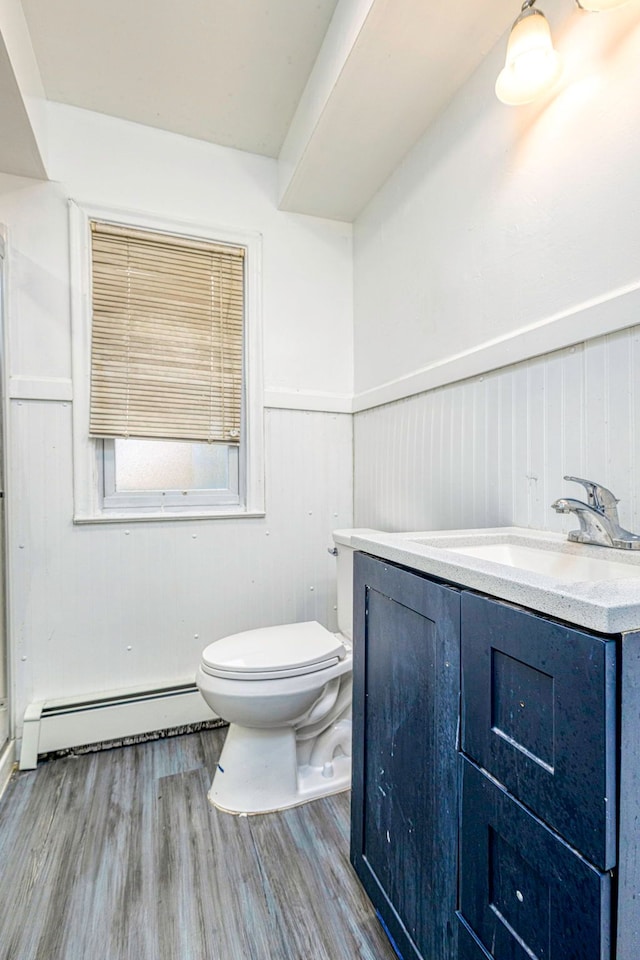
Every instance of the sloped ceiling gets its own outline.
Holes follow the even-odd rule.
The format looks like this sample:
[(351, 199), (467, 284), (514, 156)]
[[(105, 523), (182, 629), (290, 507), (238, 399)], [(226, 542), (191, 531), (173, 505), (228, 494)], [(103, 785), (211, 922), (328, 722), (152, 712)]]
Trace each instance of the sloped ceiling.
[(250, 152), (277, 157), (338, 0), (107, 0), (23, 0), (22, 4), (48, 99), (54, 100)]
[[(492, 0), (488, 3), (460, 0), (373, 0), (353, 32), (353, 41), (344, 57), (333, 57), (333, 69), (327, 65), (326, 47), (341, 44), (332, 29), (340, 11), (339, 7), (281, 152), (281, 208), (350, 221), (356, 217), (513, 21), (513, 0)], [(487, 89), (487, 101), (493, 100), (493, 89)]]
[(0, 140), (0, 172), (26, 177), (41, 178), (47, 176), (24, 99), (21, 93), (19, 82), (4, 38), (0, 35), (0, 129), (2, 133)]
[[(508, 0), (479, 3), (475, 0), (155, 0), (23, 0), (21, 5), (47, 98), (227, 146), (279, 158), (281, 209), (352, 221), (509, 26), (520, 6)], [(0, 0), (1, 4), (11, 3), (20, 9), (20, 0)]]

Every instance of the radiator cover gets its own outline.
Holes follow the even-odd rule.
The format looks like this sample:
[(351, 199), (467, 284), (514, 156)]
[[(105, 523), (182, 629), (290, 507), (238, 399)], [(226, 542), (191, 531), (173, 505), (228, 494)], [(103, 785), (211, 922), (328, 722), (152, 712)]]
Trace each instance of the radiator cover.
[(84, 696), (30, 703), (24, 714), (24, 724), (19, 766), (21, 770), (35, 769), (39, 755), (64, 749), (123, 738), (213, 720), (216, 716), (205, 703), (195, 683), (188, 682), (149, 689), (135, 689), (108, 691), (91, 698)]

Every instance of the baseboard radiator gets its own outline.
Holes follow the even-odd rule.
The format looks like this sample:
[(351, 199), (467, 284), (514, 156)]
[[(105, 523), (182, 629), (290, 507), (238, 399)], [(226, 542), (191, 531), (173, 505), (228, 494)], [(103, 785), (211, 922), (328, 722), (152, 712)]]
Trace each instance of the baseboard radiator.
[(156, 688), (114, 691), (98, 694), (95, 698), (75, 697), (30, 703), (25, 712), (19, 766), (20, 770), (35, 769), (39, 756), (75, 748), (111, 746), (146, 738), (146, 735), (186, 731), (192, 728), (202, 729), (202, 725), (218, 726), (224, 723), (207, 707), (194, 682)]

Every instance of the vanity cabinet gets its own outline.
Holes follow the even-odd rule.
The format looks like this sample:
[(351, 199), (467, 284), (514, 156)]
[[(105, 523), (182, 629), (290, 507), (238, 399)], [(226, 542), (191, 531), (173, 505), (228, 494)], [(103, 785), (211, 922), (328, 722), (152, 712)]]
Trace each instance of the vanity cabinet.
[(353, 865), (402, 959), (408, 960), (638, 960), (640, 952), (640, 634), (603, 636), (363, 554), (356, 554), (354, 588), (354, 730), (351, 857)]

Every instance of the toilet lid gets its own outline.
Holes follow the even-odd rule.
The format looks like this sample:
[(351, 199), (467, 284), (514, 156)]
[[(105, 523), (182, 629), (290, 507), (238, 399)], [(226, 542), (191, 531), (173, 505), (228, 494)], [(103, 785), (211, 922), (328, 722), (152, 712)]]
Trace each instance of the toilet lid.
[(274, 679), (311, 673), (337, 664), (346, 654), (346, 649), (340, 638), (314, 621), (251, 630), (225, 637), (209, 645), (204, 651), (202, 657), (202, 670), (210, 675), (242, 680)]

